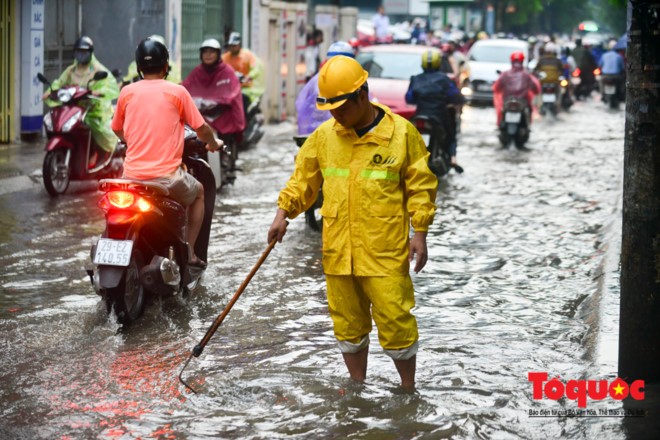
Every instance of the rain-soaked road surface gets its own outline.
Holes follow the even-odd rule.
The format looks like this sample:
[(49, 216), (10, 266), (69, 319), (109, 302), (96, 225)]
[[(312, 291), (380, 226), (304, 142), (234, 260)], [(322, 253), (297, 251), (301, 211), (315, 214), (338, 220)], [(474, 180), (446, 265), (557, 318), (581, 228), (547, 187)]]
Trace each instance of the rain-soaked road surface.
[[(23, 186), (0, 193), (0, 328), (3, 344), (0, 365), (0, 438), (50, 439), (111, 438), (381, 439), (566, 438), (622, 438), (630, 419), (585, 417), (529, 417), (530, 410), (577, 410), (576, 401), (533, 400), (528, 372), (544, 372), (563, 379), (613, 379), (616, 374), (616, 327), (618, 319), (618, 270), (624, 113), (608, 111), (600, 102), (577, 103), (569, 114), (535, 122), (528, 151), (502, 150), (497, 143), (493, 108), (465, 108), (458, 158), (467, 172), (442, 180), (438, 198), (439, 211), (428, 237), (430, 260), (423, 273), (413, 276), (417, 292), (416, 314), (421, 332), (416, 394), (397, 392), (398, 375), (372, 335), (368, 380), (364, 387), (350, 383), (334, 340), (326, 306), (320, 258), (320, 236), (306, 227), (302, 218), (292, 221), (284, 243), (277, 245), (202, 354), (191, 362), (184, 376), (200, 391), (193, 396), (176, 379), (185, 360), (266, 248), (266, 232), (274, 215), (276, 196), (294, 166), (293, 127), (288, 123), (272, 126), (259, 147), (241, 154), (243, 170), (233, 187), (222, 189), (216, 206), (209, 265), (203, 286), (193, 297), (153, 304), (138, 324), (123, 332), (107, 316), (84, 271), (90, 266), (89, 249), (104, 227), (96, 191), (80, 185), (58, 200), (51, 200), (41, 186)], [(589, 402), (589, 409), (620, 410), (621, 401)]]

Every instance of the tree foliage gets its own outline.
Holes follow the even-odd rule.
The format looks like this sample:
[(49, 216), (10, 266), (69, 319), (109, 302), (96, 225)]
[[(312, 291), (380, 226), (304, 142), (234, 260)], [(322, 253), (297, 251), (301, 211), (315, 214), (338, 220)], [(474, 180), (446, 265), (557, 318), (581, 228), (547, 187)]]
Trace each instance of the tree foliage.
[(610, 32), (621, 33), (625, 28), (625, 11), (627, 0), (488, 0), (495, 7), (498, 18), (498, 30), (507, 32), (522, 33), (571, 33), (581, 21), (592, 20), (604, 25)]

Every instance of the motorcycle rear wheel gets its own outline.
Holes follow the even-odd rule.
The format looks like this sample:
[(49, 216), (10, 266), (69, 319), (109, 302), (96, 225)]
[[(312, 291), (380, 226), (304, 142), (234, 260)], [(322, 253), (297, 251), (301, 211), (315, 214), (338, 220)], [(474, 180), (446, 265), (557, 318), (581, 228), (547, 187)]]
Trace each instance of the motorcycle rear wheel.
[(323, 195), (321, 190), (313, 206), (305, 212), (305, 220), (307, 225), (313, 230), (318, 232), (322, 231), (322, 223), (323, 225), (322, 217), (318, 214), (321, 207), (323, 203)]
[(59, 149), (57, 150), (49, 151), (45, 156), (42, 169), (44, 185), (47, 191), (51, 196), (56, 197), (64, 193), (68, 188), (70, 181), (71, 171), (70, 167), (66, 165), (66, 155), (67, 151), (63, 149)]
[(609, 108), (614, 110), (618, 110), (619, 106), (619, 104), (618, 100), (615, 96), (611, 96), (609, 99)]
[(225, 152), (221, 153), (221, 167), (222, 185), (233, 184), (236, 178), (236, 173), (237, 169), (236, 165), (238, 157), (238, 145), (235, 136), (231, 135), (225, 141)]
[(428, 164), (430, 169), (437, 177), (441, 177), (447, 174), (450, 168), (450, 158), (444, 147), (443, 143), (448, 142), (447, 136), (443, 133), (437, 133), (436, 135), (431, 137), (430, 144), (427, 148), (428, 148), (430, 154)]
[(501, 128), (500, 129), (499, 138), (501, 145), (504, 149), (508, 148), (511, 142), (511, 137), (507, 132), (507, 127), (505, 126)]
[(112, 310), (113, 306), (119, 323), (125, 325), (132, 323), (141, 316), (144, 310), (145, 302), (145, 295), (144, 288), (140, 281), (140, 270), (143, 266), (143, 258), (139, 250), (134, 250), (129, 264), (126, 269), (118, 286), (114, 288), (108, 289), (105, 299), (108, 312)]

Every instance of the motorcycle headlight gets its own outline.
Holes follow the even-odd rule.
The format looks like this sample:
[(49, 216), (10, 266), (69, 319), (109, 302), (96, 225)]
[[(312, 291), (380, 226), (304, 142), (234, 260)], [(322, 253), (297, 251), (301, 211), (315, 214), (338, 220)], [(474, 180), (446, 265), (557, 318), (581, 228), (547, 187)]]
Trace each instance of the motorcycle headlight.
[(62, 125), (62, 132), (69, 132), (78, 121), (80, 120), (82, 113), (81, 111), (78, 111)]
[(57, 93), (58, 99), (60, 102), (65, 103), (69, 102), (73, 96), (75, 92), (75, 88), (71, 87), (72, 88), (65, 88), (59, 89)]
[(53, 127), (51, 114), (50, 113), (46, 113), (43, 120), (44, 125), (47, 131), (53, 131)]
[(463, 86), (461, 90), (461, 94), (464, 96), (469, 96), (473, 94), (473, 93), (472, 89), (468, 86)]

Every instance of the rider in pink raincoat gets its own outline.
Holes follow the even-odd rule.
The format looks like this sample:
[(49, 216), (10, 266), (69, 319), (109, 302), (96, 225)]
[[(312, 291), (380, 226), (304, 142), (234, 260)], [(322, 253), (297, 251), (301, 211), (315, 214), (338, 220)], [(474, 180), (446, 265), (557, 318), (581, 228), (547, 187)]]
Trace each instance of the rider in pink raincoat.
[[(226, 135), (243, 133), (246, 125), (240, 83), (233, 68), (227, 64), (222, 62), (220, 43), (214, 39), (208, 39), (203, 42), (200, 48), (200, 54), (201, 64), (194, 68), (185, 79), (182, 84), (188, 91), (198, 105), (200, 100), (212, 102), (221, 106), (221, 111), (219, 115), (209, 122), (221, 138)], [(203, 116), (205, 111), (201, 108)]]
[(513, 97), (524, 98), (528, 103), (530, 110), (533, 110), (532, 102), (534, 95), (541, 93), (541, 87), (538, 79), (526, 71), (523, 64), (524, 60), (524, 54), (518, 51), (511, 54), (511, 69), (502, 73), (493, 86), (493, 90), (494, 94), (493, 101), (497, 116), (497, 126), (499, 127), (502, 117), (502, 109), (506, 98)]

